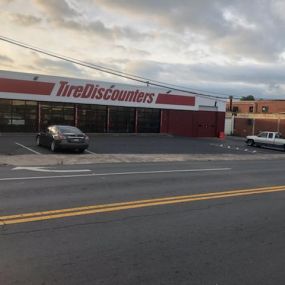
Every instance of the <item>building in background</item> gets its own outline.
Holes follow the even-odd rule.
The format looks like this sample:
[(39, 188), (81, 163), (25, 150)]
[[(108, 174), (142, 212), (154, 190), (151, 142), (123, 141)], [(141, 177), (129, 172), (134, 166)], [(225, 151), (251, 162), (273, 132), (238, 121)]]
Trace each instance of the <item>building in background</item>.
[(48, 124), (62, 124), (75, 125), (85, 132), (98, 133), (165, 133), (184, 136), (199, 137), (215, 137), (224, 131), (225, 101), (199, 94), (178, 92), (169, 89), (155, 88), (147, 85), (143, 86), (138, 86), (115, 83), (40, 75), (34, 74), (0, 71), (0, 132), (35, 132), (45, 128)]
[(262, 131), (277, 131), (285, 134), (285, 100), (258, 100), (254, 101), (233, 101), (232, 103), (228, 102), (226, 107), (225, 132), (228, 134), (232, 134), (238, 136), (245, 136), (250, 135), (257, 134)]

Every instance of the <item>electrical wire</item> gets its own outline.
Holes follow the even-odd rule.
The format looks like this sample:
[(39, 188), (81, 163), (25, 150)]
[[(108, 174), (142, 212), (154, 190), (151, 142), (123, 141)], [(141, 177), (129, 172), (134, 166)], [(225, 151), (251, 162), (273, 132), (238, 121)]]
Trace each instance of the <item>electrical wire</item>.
[[(89, 68), (123, 78), (138, 82), (152, 86), (169, 89), (170, 90), (177, 91), (194, 94), (198, 96), (205, 97), (213, 98), (221, 100), (227, 100), (227, 98), (219, 96), (199, 93), (198, 92), (205, 92), (212, 94), (215, 94), (227, 96), (231, 96), (235, 99), (240, 99), (240, 97), (235, 96), (223, 93), (205, 91), (205, 90), (182, 87), (178, 85), (165, 83), (165, 82), (154, 80), (140, 76), (123, 72), (110, 68), (90, 63), (70, 57), (64, 56), (35, 47), (0, 35), (0, 40), (26, 49), (52, 57), (62, 60)], [(197, 92), (190, 91), (192, 90), (199, 91)]]

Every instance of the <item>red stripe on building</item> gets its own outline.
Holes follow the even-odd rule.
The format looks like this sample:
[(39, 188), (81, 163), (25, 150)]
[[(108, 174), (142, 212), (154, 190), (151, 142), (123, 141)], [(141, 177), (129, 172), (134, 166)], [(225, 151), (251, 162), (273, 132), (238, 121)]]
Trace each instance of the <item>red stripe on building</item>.
[(176, 95), (165, 94), (159, 93), (156, 102), (156, 104), (161, 104), (178, 105), (182, 105), (195, 106), (195, 97)]
[(0, 92), (16, 93), (25, 94), (46, 95), (50, 95), (55, 85), (55, 83), (51, 83), (36, 81), (32, 81), (22, 80), (12, 79), (0, 78)]

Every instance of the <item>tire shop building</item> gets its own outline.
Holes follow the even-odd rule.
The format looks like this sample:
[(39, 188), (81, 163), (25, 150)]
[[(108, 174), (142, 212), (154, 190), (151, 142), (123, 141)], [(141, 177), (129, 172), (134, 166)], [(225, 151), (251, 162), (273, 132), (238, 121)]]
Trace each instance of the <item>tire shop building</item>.
[(165, 88), (155, 88), (151, 86), (139, 86), (91, 80), (86, 80), (53, 76), (5, 71), (0, 71), (0, 132), (36, 132), (51, 124), (60, 124), (75, 125), (85, 132), (94, 133), (167, 133), (177, 135), (195, 137), (215, 137), (224, 131), (225, 115), (225, 101), (199, 94), (180, 92)]

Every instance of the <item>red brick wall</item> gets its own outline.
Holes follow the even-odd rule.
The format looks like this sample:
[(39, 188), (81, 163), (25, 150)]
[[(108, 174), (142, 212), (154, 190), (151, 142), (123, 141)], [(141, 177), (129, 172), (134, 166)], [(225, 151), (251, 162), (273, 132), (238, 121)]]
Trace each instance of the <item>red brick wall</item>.
[[(278, 131), (285, 135), (285, 119), (281, 120), (280, 119), (279, 128), (278, 130), (278, 119), (255, 119), (255, 123), (254, 134), (257, 134), (262, 131)], [(234, 135), (243, 137), (248, 135), (252, 135), (253, 125), (252, 127), (253, 121), (254, 120), (249, 119), (239, 118), (235, 118), (234, 125)], [(250, 124), (251, 121), (251, 126)]]
[(278, 129), (278, 120), (276, 119), (256, 119), (255, 122), (255, 134), (257, 134), (261, 132), (262, 131), (277, 131)]
[[(262, 113), (262, 106), (266, 106), (270, 109), (268, 109), (268, 113), (285, 113), (285, 100), (260, 100), (258, 101), (249, 101), (233, 102), (232, 106), (234, 107), (238, 107), (238, 113), (249, 113), (249, 107), (252, 106), (254, 107), (254, 113)], [(229, 103), (227, 103), (227, 111), (229, 108)]]
[(234, 129), (233, 134), (237, 136), (246, 137), (244, 136), (251, 135), (252, 133), (252, 129), (253, 129), (252, 125), (252, 121), (249, 121), (249, 119), (239, 118), (235, 118), (234, 123)]
[[(255, 111), (255, 107), (254, 102), (236, 102), (238, 103), (233, 103), (233, 109), (234, 111), (234, 107), (238, 107), (238, 113), (249, 113), (249, 107), (252, 106), (253, 106), (253, 107)], [(229, 107), (229, 106), (227, 103), (227, 111)]]

